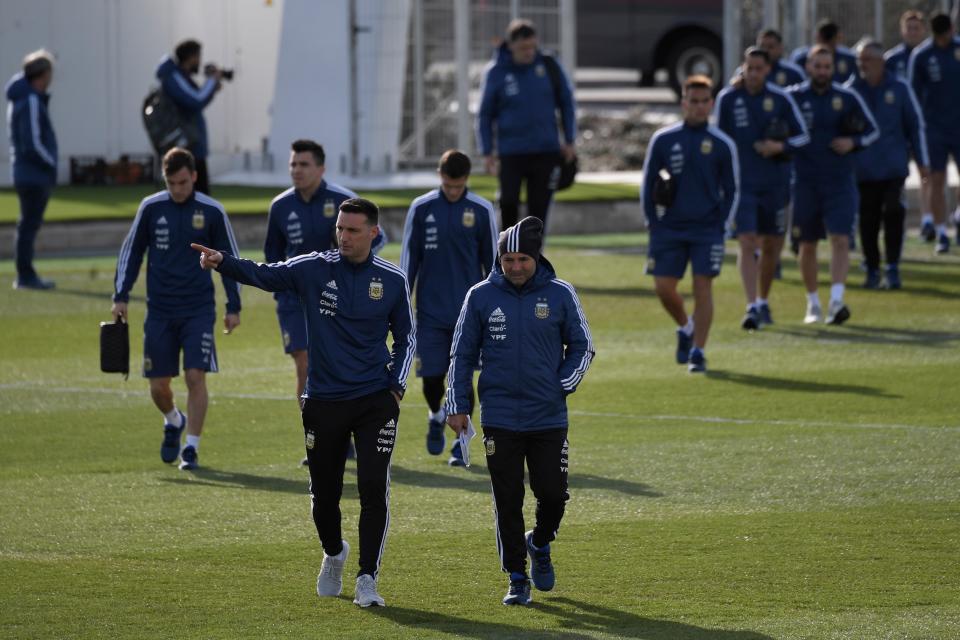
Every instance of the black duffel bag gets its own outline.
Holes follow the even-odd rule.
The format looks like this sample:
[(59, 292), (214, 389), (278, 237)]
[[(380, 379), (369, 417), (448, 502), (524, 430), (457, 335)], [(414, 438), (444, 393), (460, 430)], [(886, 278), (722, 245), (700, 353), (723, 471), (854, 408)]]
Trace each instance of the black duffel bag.
[(125, 320), (121, 319), (114, 322), (100, 322), (100, 363), (101, 371), (107, 373), (123, 373), (126, 380), (129, 375), (129, 359), (130, 355), (129, 338), (129, 327)]

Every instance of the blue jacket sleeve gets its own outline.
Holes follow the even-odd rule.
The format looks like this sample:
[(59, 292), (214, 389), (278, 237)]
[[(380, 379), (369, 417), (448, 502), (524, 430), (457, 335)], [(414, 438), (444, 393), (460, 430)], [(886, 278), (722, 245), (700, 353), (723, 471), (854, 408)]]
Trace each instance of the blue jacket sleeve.
[(787, 113), (786, 115), (790, 130), (790, 136), (785, 142), (786, 149), (795, 150), (808, 144), (811, 140), (805, 120), (800, 112), (795, 100), (788, 94), (783, 96), (787, 104)]
[(565, 302), (565, 318), (563, 330), (563, 340), (566, 348), (559, 372), (560, 381), (565, 393), (570, 394), (574, 392), (588, 369), (595, 354), (591, 333), (579, 300), (573, 287), (565, 282), (556, 281), (566, 289)]
[[(239, 250), (227, 214), (221, 210), (222, 217), (218, 224), (211, 225), (213, 247), (219, 251), (238, 256)], [(235, 280), (221, 273), (223, 285), (227, 297), (226, 312), (234, 314), (239, 313), (241, 309), (240, 284)]]
[(447, 392), (445, 406), (447, 415), (465, 414), (469, 412), (472, 380), (474, 370), (478, 368), (483, 328), (481, 319), (474, 307), (474, 290), (470, 289), (464, 301), (455, 329), (451, 350), (451, 359), (447, 375)]
[(496, 92), (497, 94), (496, 80), (493, 76), (495, 69), (491, 66), (484, 75), (481, 90), (481, 99), (477, 119), (477, 143), (482, 155), (487, 156), (493, 154), (493, 122), (497, 117)]
[(137, 279), (144, 254), (149, 244), (149, 233), (147, 217), (144, 213), (145, 206), (142, 202), (130, 229), (123, 243), (118, 258), (115, 278), (113, 302), (129, 302), (129, 293)]
[(563, 126), (563, 134), (566, 144), (571, 145), (575, 142), (577, 130), (576, 123), (576, 110), (573, 93), (569, 77), (557, 60), (557, 67), (560, 73), (561, 82), (560, 91), (560, 98), (561, 104), (557, 105), (561, 112), (561, 119)]
[(16, 122), (11, 124), (18, 129), (16, 138), (23, 146), (15, 150), (33, 163), (39, 162), (47, 165), (52, 168), (56, 168), (56, 158), (54, 153), (44, 145), (43, 138), (42, 123), (47, 120), (46, 109), (36, 94), (30, 94), (26, 99), (23, 109), (19, 110)]
[(918, 52), (915, 48), (909, 57), (907, 65), (907, 80), (916, 95), (920, 100), (924, 100), (926, 87), (926, 78), (924, 65), (918, 63)]
[(423, 235), (416, 220), (416, 204), (410, 204), (404, 226), (400, 260), (400, 267), (406, 275), (410, 287), (414, 288), (422, 257), (422, 239)]
[(725, 215), (724, 224), (729, 225), (734, 219), (739, 201), (740, 170), (739, 165), (739, 160), (736, 147), (733, 141), (728, 138), (721, 147), (727, 150), (721, 164), (720, 182), (723, 192), (723, 198), (721, 208)]
[(403, 277), (404, 291), (402, 295), (398, 296), (389, 316), (390, 330), (393, 340), (391, 355), (391, 360), (388, 366), (390, 388), (402, 397), (406, 389), (406, 381), (415, 358), (416, 350), (415, 325), (410, 302), (410, 290), (407, 280)]
[(301, 286), (300, 271), (298, 257), (284, 262), (268, 264), (258, 263), (250, 260), (238, 258), (228, 253), (223, 253), (223, 260), (217, 269), (224, 277), (271, 292), (284, 291), (299, 291)]
[(729, 135), (733, 135), (733, 128), (728, 117), (728, 111), (726, 107), (727, 100), (726, 99), (729, 94), (729, 90), (725, 88), (717, 95), (713, 112), (712, 117), (717, 127)]
[(268, 216), (268, 222), (266, 235), (264, 243), (264, 255), (267, 263), (280, 262), (286, 260), (286, 238), (283, 233), (280, 226), (278, 217), (279, 213), (275, 206), (271, 206)]
[(904, 101), (903, 120), (904, 130), (908, 133), (917, 163), (923, 167), (930, 167), (930, 162), (926, 136), (925, 121), (917, 99), (913, 91), (907, 83), (902, 84), (907, 99)]
[(199, 89), (195, 88), (178, 70), (164, 76), (161, 82), (164, 92), (179, 106), (191, 112), (198, 112), (204, 109), (214, 97), (217, 87), (217, 81), (211, 77), (207, 79), (203, 86)]
[(656, 213), (656, 208), (653, 198), (653, 187), (655, 179), (659, 171), (664, 167), (658, 151), (658, 145), (659, 139), (654, 137), (648, 146), (642, 172), (641, 202), (642, 202), (643, 213), (646, 219), (647, 226), (651, 228), (655, 226), (658, 220)]
[(850, 90), (855, 99), (852, 108), (862, 116), (866, 124), (865, 129), (863, 133), (853, 137), (856, 147), (859, 148), (867, 147), (878, 139), (880, 135), (880, 130), (872, 113), (857, 91)]
[(492, 206), (485, 206), (489, 231), (489, 236), (486, 233), (480, 234), (480, 246), (478, 254), (484, 276), (492, 272), (495, 266), (498, 255), (498, 249), (499, 231), (496, 214)]

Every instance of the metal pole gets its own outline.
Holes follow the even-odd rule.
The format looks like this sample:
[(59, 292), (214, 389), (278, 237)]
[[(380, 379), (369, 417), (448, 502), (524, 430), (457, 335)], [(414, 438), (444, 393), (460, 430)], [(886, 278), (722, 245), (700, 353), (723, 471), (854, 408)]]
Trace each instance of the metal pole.
[(764, 0), (763, 5), (763, 15), (762, 26), (769, 27), (779, 30), (780, 28), (780, 6), (778, 0)]
[(472, 147), (471, 142), (471, 118), (469, 110), (469, 99), (470, 79), (469, 72), (470, 50), (470, 11), (469, 0), (456, 0), (454, 8), (454, 32), (456, 67), (457, 71), (456, 79), (457, 101), (458, 105), (457, 116), (457, 147), (467, 154)]
[(349, 61), (350, 121), (350, 156), (349, 161), (350, 175), (355, 177), (358, 173), (359, 141), (359, 107), (358, 84), (358, 68), (357, 55), (358, 33), (356, 0), (349, 0), (349, 17), (350, 39)]
[(724, 0), (723, 26), (724, 56), (724, 79), (732, 77), (742, 57), (742, 38), (740, 20), (740, 14), (742, 10), (741, 2), (734, 0)]
[(576, 0), (560, 0), (560, 13), (559, 17), (561, 62), (572, 79), (575, 72), (577, 55), (576, 46)]
[(518, 18), (520, 15), (520, 4), (519, 0), (510, 0), (510, 14), (511, 20)]
[(874, 0), (873, 4), (874, 8), (874, 38), (883, 43), (884, 35), (884, 0)]
[(423, 6), (422, 0), (414, 0), (414, 66), (413, 75), (415, 155), (418, 160), (425, 157), (425, 149), (424, 112), (425, 108), (424, 91), (424, 49)]

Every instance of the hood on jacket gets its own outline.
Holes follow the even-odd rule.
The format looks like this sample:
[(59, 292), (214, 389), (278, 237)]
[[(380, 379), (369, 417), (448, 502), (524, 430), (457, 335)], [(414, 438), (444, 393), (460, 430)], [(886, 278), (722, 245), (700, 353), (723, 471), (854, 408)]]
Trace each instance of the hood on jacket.
[(174, 72), (178, 68), (176, 63), (169, 55), (165, 55), (161, 59), (156, 71), (156, 77), (161, 80)]
[[(496, 48), (494, 50), (492, 58), (495, 66), (513, 66), (514, 64), (512, 56), (507, 43), (503, 42)], [(535, 64), (540, 61), (545, 52), (538, 47), (534, 60), (531, 64)]]
[(34, 91), (32, 87), (22, 72), (18, 72), (8, 82), (6, 86), (6, 96), (9, 101), (15, 101), (23, 99)]
[[(547, 258), (541, 254), (538, 260), (537, 268), (533, 276), (524, 285), (519, 291), (522, 293), (539, 288), (556, 278), (556, 273), (554, 268)], [(505, 278), (499, 259), (495, 261), (494, 267), (488, 278), (494, 285), (502, 289), (517, 291), (517, 289)]]

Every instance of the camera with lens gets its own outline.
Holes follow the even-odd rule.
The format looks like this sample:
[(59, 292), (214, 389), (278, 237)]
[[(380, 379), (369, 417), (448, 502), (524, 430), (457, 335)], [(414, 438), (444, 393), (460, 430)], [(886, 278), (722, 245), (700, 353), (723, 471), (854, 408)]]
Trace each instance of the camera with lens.
[(671, 207), (675, 201), (677, 189), (677, 180), (665, 169), (661, 169), (655, 177), (653, 185), (653, 201), (658, 210), (658, 217), (662, 217), (667, 208)]
[(234, 74), (234, 69), (221, 68), (212, 63), (207, 63), (204, 68), (204, 72), (206, 76), (212, 76), (219, 70), (222, 80), (229, 82), (233, 80)]

